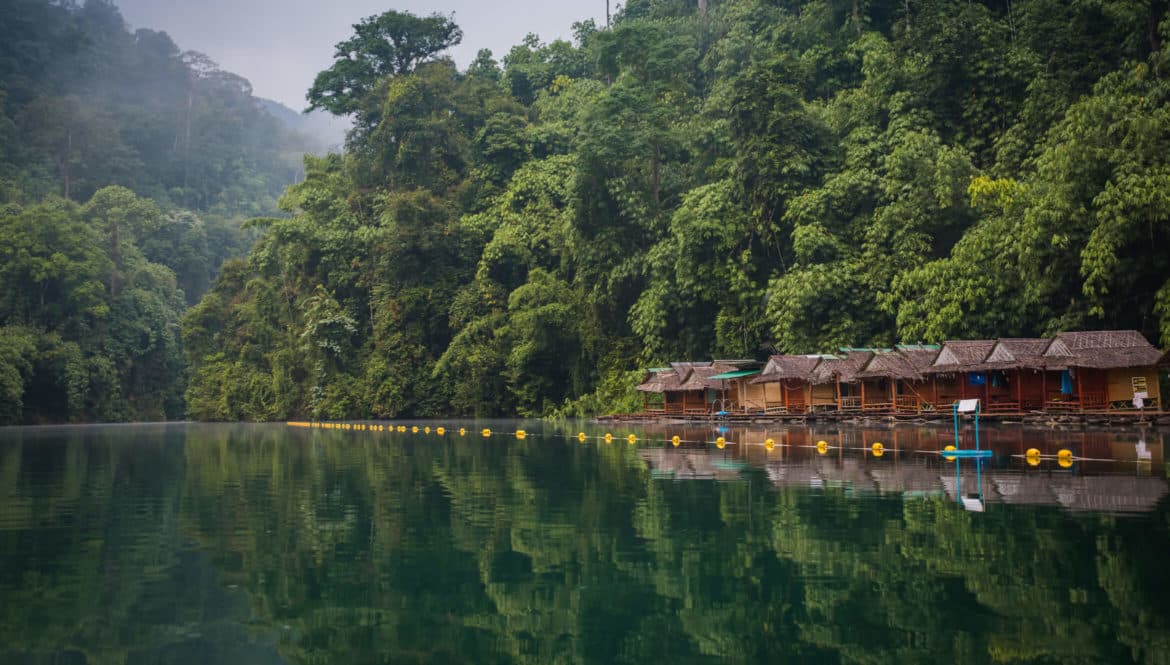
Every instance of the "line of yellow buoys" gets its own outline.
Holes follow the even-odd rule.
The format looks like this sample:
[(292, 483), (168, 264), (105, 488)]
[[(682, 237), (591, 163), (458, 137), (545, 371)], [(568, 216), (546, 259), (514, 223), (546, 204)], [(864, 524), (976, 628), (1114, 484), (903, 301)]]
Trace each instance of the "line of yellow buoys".
[[(391, 425), (364, 423), (330, 422), (319, 421), (288, 421), (286, 425), (293, 427), (353, 431), (412, 433), (435, 434), (443, 436), (449, 431), (441, 425), (433, 429), (428, 425), (421, 428), (417, 425)], [(664, 439), (648, 438), (639, 438), (635, 433), (630, 433), (624, 437), (630, 446), (639, 443), (663, 443), (678, 447), (684, 443), (691, 444), (713, 444), (720, 450), (737, 443), (719, 435), (712, 440), (685, 439), (677, 434)], [(834, 449), (847, 449), (841, 446), (832, 446), (827, 441), (821, 440), (814, 445), (800, 446), (784, 443), (778, 444), (773, 438), (767, 438), (763, 445), (768, 452), (773, 451), (777, 445), (792, 447), (815, 448), (818, 453), (823, 455)], [(609, 444), (622, 437), (609, 432), (601, 435), (591, 436), (582, 431), (574, 435), (566, 435), (565, 438), (577, 440), (582, 443), (592, 440), (602, 441)], [(871, 446), (857, 449), (873, 453), (873, 457), (882, 457), (886, 450), (882, 443), (875, 442)], [(513, 432), (502, 432), (497, 434), (514, 437), (518, 440), (525, 440), (534, 435), (521, 428)], [(482, 438), (491, 438), (494, 432), (489, 428), (484, 428), (479, 431)], [(462, 437), (468, 435), (468, 430), (461, 426), (456, 432)]]
[[(290, 427), (331, 430), (406, 433), (445, 436), (450, 431), (463, 438), (470, 433), (466, 427), (450, 430), (443, 426), (401, 425), (359, 422), (289, 421), (285, 424)], [(814, 449), (818, 455), (826, 455), (832, 450), (853, 450), (865, 452), (875, 458), (881, 458), (891, 452), (901, 452), (896, 449), (886, 448), (885, 444), (876, 441), (862, 447), (849, 447), (842, 445), (833, 445), (823, 439), (811, 444), (793, 444), (780, 442), (768, 437), (763, 443), (764, 450), (771, 452), (780, 447)], [(1042, 454), (1038, 448), (1030, 448), (1022, 455), (1011, 455), (1017, 458), (1022, 458), (1028, 466), (1036, 467), (1046, 460), (1055, 460), (1060, 468), (1070, 468), (1077, 461), (1113, 461), (1079, 457), (1068, 449), (1061, 449), (1055, 454)], [(719, 449), (738, 444), (719, 435), (712, 440), (685, 439), (678, 435), (673, 435), (666, 438), (639, 438), (635, 433), (628, 433), (624, 438), (629, 445), (658, 443), (669, 444), (675, 448), (685, 444), (712, 444)], [(575, 434), (568, 434), (563, 437), (584, 443), (592, 440), (611, 444), (622, 437), (609, 432), (599, 435), (591, 436), (582, 431)], [(489, 428), (482, 428), (479, 433), (482, 438), (491, 438), (494, 434), (513, 437), (519, 441), (542, 436), (519, 429), (512, 432), (494, 432)], [(955, 456), (946, 454), (956, 449), (952, 444), (937, 452), (944, 460), (953, 461)]]

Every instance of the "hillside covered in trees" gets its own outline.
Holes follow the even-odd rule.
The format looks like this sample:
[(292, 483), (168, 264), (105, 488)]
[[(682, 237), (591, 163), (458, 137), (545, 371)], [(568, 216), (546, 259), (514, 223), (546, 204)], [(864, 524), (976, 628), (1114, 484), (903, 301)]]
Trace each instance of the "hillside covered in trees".
[(288, 189), (280, 203), (291, 216), (272, 221), (247, 259), (229, 263), (208, 295), (185, 318), (183, 344), (191, 369), (189, 413), (204, 419), (579, 413), (623, 406), (636, 368), (670, 359), (748, 356), (972, 336), (1024, 336), (1098, 327), (1137, 328), (1157, 343), (1170, 341), (1170, 33), (1166, 1), (751, 0), (631, 0), (608, 28), (578, 23), (573, 43), (531, 37), (497, 61), (486, 51), (464, 72), (441, 55), (461, 34), (449, 18), (389, 13), (362, 22), (309, 92), (310, 103), (356, 121), (344, 154), (308, 160), (306, 180)]
[(165, 33), (143, 29), (130, 33), (116, 7), (106, 0), (88, 0), (83, 4), (42, 0), (0, 0), (0, 423), (183, 418), (185, 371), (178, 324), (187, 307), (202, 298), (226, 258), (246, 254), (258, 232), (240, 226), (245, 219), (279, 213), (276, 202), (284, 187), (301, 178), (303, 152), (315, 149), (312, 139), (291, 132), (252, 95), (249, 82), (219, 68), (205, 55), (179, 49)]
[(571, 43), (530, 37), (497, 60), (486, 50), (463, 71), (443, 54), (463, 37), (452, 17), (391, 12), (361, 20), (308, 92), (308, 105), (354, 123), (343, 152), (300, 160), (307, 148), (252, 96), (249, 83), (148, 29), (130, 33), (109, 1), (0, 0), (0, 335), (0, 388), (4, 422), (144, 418), (257, 419), (590, 413), (628, 407), (638, 368), (680, 358), (740, 357), (964, 337), (1029, 336), (1076, 329), (1135, 328), (1163, 347), (1170, 342), (1170, 5), (1166, 0), (630, 0), (608, 26), (578, 23)]

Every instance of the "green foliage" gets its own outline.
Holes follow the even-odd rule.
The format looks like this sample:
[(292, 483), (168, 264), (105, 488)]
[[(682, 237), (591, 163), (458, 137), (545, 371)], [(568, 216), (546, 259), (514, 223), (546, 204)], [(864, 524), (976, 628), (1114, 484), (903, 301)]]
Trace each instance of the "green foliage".
[[(830, 350), (838, 346), (1049, 333), (1079, 327), (1133, 328), (1170, 342), (1170, 225), (1166, 3), (1014, 1), (1010, 3), (879, 0), (727, 1), (710, 5), (654, 0), (624, 5), (611, 28), (577, 25), (574, 43), (528, 37), (497, 63), (483, 51), (466, 73), (434, 57), (458, 30), (446, 18), (383, 14), (418, 34), (448, 35), (403, 61), (369, 18), (318, 81), (345, 83), (310, 92), (310, 100), (359, 116), (345, 155), (305, 162), (305, 178), (281, 200), (291, 219), (269, 221), (247, 264), (234, 267), (187, 319), (193, 412), (197, 417), (289, 417), (298, 415), (575, 414), (637, 406), (628, 386), (638, 367), (670, 360)], [(328, 304), (328, 345), (313, 345), (306, 305)]]
[(324, 109), (336, 115), (350, 115), (362, 109), (367, 97), (376, 87), (381, 79), (408, 74), (419, 65), (462, 40), (462, 31), (451, 19), (436, 13), (426, 17), (418, 17), (409, 12), (390, 10), (379, 15), (368, 17), (353, 26), (354, 36), (337, 44), (332, 67), (318, 74), (306, 97), (309, 102), (309, 109)]
[(165, 33), (142, 29), (130, 33), (113, 3), (96, 0), (82, 4), (29, 0), (6, 0), (0, 8), (8, 19), (0, 28), (0, 199), (35, 203), (51, 192), (76, 201), (88, 200), (98, 189), (120, 184), (168, 209), (179, 207), (222, 215), (252, 215), (272, 212), (280, 189), (297, 178), (300, 153), (313, 148), (309, 139), (294, 134), (261, 108), (247, 81), (221, 69), (204, 54), (181, 51)]
[(158, 208), (121, 187), (101, 189), (83, 207), (55, 198), (29, 208), (11, 206), (0, 212), (0, 236), (6, 239), (0, 254), (0, 324), (6, 332), (0, 359), (0, 387), (5, 395), (4, 423), (181, 418), (183, 369), (179, 345), (179, 321), (184, 305), (174, 274), (168, 267), (148, 261), (137, 240), (158, 227)]

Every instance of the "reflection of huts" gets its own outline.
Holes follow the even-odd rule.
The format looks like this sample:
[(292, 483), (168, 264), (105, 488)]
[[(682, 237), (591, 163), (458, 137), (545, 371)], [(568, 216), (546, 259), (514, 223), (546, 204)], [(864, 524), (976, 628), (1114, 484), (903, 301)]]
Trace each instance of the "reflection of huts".
[(974, 370), (976, 366), (983, 362), (996, 342), (992, 340), (951, 340), (944, 343), (932, 364), (923, 372), (931, 377), (931, 400), (937, 409), (948, 409), (952, 403), (958, 400), (970, 398), (981, 398), (986, 401), (988, 387), (984, 375)]
[[(750, 383), (757, 388), (760, 399), (751, 406), (765, 413), (803, 413), (813, 402), (812, 373), (822, 360), (822, 355), (772, 355), (760, 375), (751, 379)], [(834, 402), (836, 398), (830, 395)]]
[(725, 458), (705, 450), (662, 448), (643, 448), (638, 451), (639, 456), (645, 461), (656, 476), (690, 480), (699, 479), (736, 480), (741, 474), (740, 465), (726, 463)]
[(1161, 407), (1157, 366), (1163, 357), (1137, 330), (1059, 333), (1051, 342), (1044, 353), (1047, 368), (1060, 370), (1059, 386), (1047, 386), (1048, 408), (1061, 406), (1083, 410), (1114, 408), (1133, 408), (1135, 396), (1142, 396), (1142, 406), (1152, 408)]

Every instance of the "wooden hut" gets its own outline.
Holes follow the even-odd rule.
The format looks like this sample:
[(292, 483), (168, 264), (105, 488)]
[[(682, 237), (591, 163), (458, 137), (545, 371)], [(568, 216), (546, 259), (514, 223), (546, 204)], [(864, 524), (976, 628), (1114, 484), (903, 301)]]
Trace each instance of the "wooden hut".
[(645, 371), (642, 382), (636, 388), (643, 396), (643, 412), (647, 414), (660, 414), (665, 413), (665, 387), (667, 383), (673, 381), (677, 382), (677, 375), (674, 369), (669, 368), (650, 368)]
[(682, 415), (705, 406), (703, 389), (695, 390), (686, 386), (694, 367), (698, 365), (709, 365), (709, 363), (681, 362), (672, 362), (670, 373), (662, 375), (662, 387), (664, 402), (664, 413), (668, 415)]
[(1158, 372), (1158, 365), (1165, 357), (1136, 330), (1072, 332), (1057, 334), (1044, 353), (1046, 368), (1061, 372), (1057, 393), (1052, 386), (1046, 386), (1046, 407), (1081, 410), (1118, 409), (1135, 409), (1135, 398), (1141, 397), (1142, 408), (1162, 408)]
[(737, 406), (727, 396), (727, 385), (723, 380), (711, 378), (717, 375), (728, 372), (734, 372), (740, 368), (739, 362), (753, 362), (751, 361), (716, 361), (706, 362), (672, 363), (678, 371), (687, 373), (677, 386), (667, 388), (666, 392), (675, 394), (679, 403), (677, 412), (686, 415), (703, 415), (721, 411), (732, 411)]
[(970, 371), (985, 373), (987, 380), (986, 401), (982, 408), (988, 412), (1020, 412), (1042, 409), (1045, 401), (1045, 387), (1052, 378), (1043, 355), (1053, 340), (1044, 338), (1002, 338), (997, 340), (983, 362), (974, 365)]
[(813, 387), (811, 394), (812, 409), (833, 406), (837, 411), (859, 411), (864, 409), (866, 399), (863, 386), (857, 374), (873, 355), (873, 351), (864, 351), (852, 350), (841, 356), (824, 357), (810, 374), (810, 382)]
[(971, 398), (978, 398), (987, 401), (989, 387), (987, 373), (975, 369), (985, 361), (995, 344), (995, 340), (950, 340), (943, 343), (933, 363), (922, 372), (930, 377), (931, 402), (939, 409), (946, 409), (956, 400)]
[(938, 353), (940, 347), (921, 345), (902, 345), (893, 350), (876, 351), (865, 365), (856, 375), (866, 396), (862, 410), (918, 413), (932, 405), (927, 389), (927, 382), (922, 371), (931, 364)]
[(696, 387), (701, 382), (709, 412), (735, 413), (741, 410), (739, 398), (740, 389), (746, 378), (758, 374), (758, 368), (759, 362), (751, 359), (733, 360), (716, 359), (708, 366), (694, 369), (689, 380)]
[(941, 345), (925, 344), (905, 344), (896, 346), (897, 352), (904, 357), (911, 367), (918, 373), (919, 379), (909, 378), (899, 380), (896, 385), (898, 397), (913, 397), (918, 401), (918, 411), (928, 411), (936, 409), (931, 390), (931, 379), (925, 374), (925, 370), (932, 366), (941, 349)]
[(763, 386), (752, 383), (753, 379), (761, 373), (760, 369), (747, 369), (740, 367), (707, 378), (708, 382), (720, 381), (720, 409), (730, 413), (765, 413), (765, 395)]
[(824, 357), (819, 355), (773, 355), (769, 359), (762, 372), (749, 381), (757, 388), (760, 401), (751, 405), (767, 413), (804, 413), (813, 403), (811, 374)]

